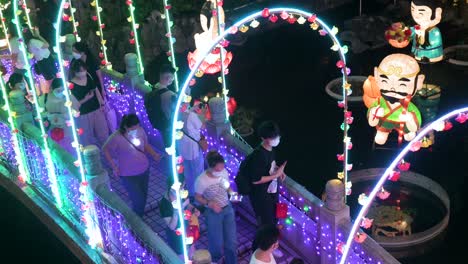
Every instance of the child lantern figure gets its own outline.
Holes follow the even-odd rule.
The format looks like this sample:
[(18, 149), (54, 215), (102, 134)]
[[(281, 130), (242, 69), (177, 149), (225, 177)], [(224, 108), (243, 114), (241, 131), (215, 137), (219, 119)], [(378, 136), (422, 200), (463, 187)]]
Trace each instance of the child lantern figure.
[[(442, 35), (436, 25), (440, 23), (442, 16), (442, 11), (441, 4), (434, 0), (413, 0), (411, 3), (411, 14), (414, 20), (418, 24), (413, 27), (411, 27), (412, 51), (416, 60), (425, 63), (432, 63), (441, 61), (443, 57)], [(393, 47), (401, 48), (401, 46), (396, 46), (392, 44)]]
[(368, 112), (368, 121), (371, 127), (377, 127), (377, 133), (375, 137), (375, 143), (382, 145), (386, 143), (389, 133), (393, 130), (398, 131), (398, 143), (401, 144), (403, 138), (407, 141), (412, 140), (415, 136), (417, 131), (420, 127), (421, 121), (421, 114), (417, 108), (410, 100), (417, 90), (421, 89), (424, 81), (424, 75), (419, 74), (420, 68), (416, 60), (408, 55), (402, 54), (391, 54), (383, 59), (379, 66), (375, 68), (374, 74), (375, 82), (374, 86), (380, 90), (373, 94), (380, 94), (370, 106)]

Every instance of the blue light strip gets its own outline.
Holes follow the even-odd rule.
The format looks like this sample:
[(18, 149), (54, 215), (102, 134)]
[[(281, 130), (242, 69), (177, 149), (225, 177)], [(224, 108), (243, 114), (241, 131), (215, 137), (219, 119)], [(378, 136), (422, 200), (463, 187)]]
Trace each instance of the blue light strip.
[(431, 131), (432, 131), (437, 124), (446, 120), (454, 117), (461, 113), (468, 112), (468, 107), (464, 107), (453, 111), (443, 116), (429, 124), (424, 127), (417, 135), (412, 141), (410, 141), (396, 157), (383, 174), (380, 178), (367, 198), (365, 203), (360, 210), (355, 220), (348, 237), (344, 248), (342, 257), (339, 264), (345, 264), (355, 235), (360, 225), (362, 219), (369, 208), (373, 200), (382, 187), (385, 182), (400, 162), (409, 151), (414, 143), (420, 141), (424, 137)]
[[(206, 49), (204, 53), (199, 55), (198, 59), (193, 68), (186, 78), (177, 101), (175, 113), (172, 122), (171, 137), (172, 135), (170, 151), (172, 154), (172, 173), (174, 185), (180, 185), (176, 168), (177, 164), (175, 147), (176, 145), (176, 134), (177, 130), (176, 127), (179, 117), (179, 109), (184, 99), (186, 90), (195, 73), (205, 58), (210, 54), (212, 49), (217, 45), (230, 33), (232, 29), (237, 28), (249, 21), (262, 16), (262, 11), (258, 11), (239, 20), (228, 29), (227, 29), (214, 40), (211, 43), (210, 48)], [(331, 34), (331, 29), (322, 21), (318, 18), (316, 18), (316, 22), (326, 31), (328, 32), (328, 36), (340, 47), (338, 51), (341, 60), (346, 64), (343, 47), (342, 46), (334, 34)], [(284, 11), (297, 14), (308, 17), (312, 16), (313, 14), (299, 9), (284, 7), (282, 8), (275, 8), (269, 9), (270, 13), (280, 13)], [(346, 158), (344, 160), (344, 173), (346, 174), (348, 143), (344, 143), (344, 154)], [(184, 250), (183, 253), (185, 262), (189, 263), (187, 248), (183, 246)], [(346, 65), (343, 69), (343, 90), (347, 79), (346, 73)], [(185, 241), (186, 236), (185, 225), (181, 224), (181, 229), (184, 240)], [(183, 211), (179, 205), (178, 213), (179, 219), (184, 219), (183, 215)], [(181, 198), (179, 192), (176, 192), (176, 198), (178, 203), (181, 204)], [(344, 101), (347, 102), (347, 96), (346, 91), (343, 91)], [(348, 137), (346, 128), (344, 131), (344, 138)], [(344, 111), (347, 112), (347, 105), (345, 105)]]
[[(27, 54), (26, 43), (24, 43), (24, 39), (22, 31), (20, 24), (21, 19), (18, 15), (18, 0), (13, 0), (13, 14), (16, 21), (15, 25), (18, 33), (18, 38), (23, 41), (19, 41), (20, 54), (17, 56), (23, 56), (26, 71), (25, 76), (28, 82), (28, 85), (30, 88), (29, 92), (33, 95), (34, 105), (36, 116), (35, 116), (38, 120), (39, 127), (41, 131), (41, 135), (43, 139), (43, 151), (48, 169), (48, 173), (49, 179), (51, 186), (50, 186), (58, 208), (62, 208), (62, 202), (60, 198), (60, 193), (58, 187), (54, 164), (48, 144), (48, 135), (45, 129), (44, 125), (42, 121), (43, 120), (40, 107), (38, 102), (39, 98), (37, 94), (31, 70), (31, 66)], [(29, 181), (29, 178), (26, 179)]]

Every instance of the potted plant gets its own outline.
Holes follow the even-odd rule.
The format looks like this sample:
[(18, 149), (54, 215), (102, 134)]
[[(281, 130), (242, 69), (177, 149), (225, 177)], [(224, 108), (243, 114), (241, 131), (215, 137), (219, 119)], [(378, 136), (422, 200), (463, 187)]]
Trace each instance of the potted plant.
[(390, 45), (396, 48), (402, 48), (407, 47), (410, 41), (412, 32), (411, 31), (405, 24), (401, 22), (396, 22), (398, 23), (393, 23), (385, 32), (385, 37), (388, 41)]

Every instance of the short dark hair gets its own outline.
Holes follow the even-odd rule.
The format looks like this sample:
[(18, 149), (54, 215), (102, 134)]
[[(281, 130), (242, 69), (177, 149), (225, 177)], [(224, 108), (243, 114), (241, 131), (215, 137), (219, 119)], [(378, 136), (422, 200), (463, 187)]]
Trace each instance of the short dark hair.
[(255, 241), (258, 248), (265, 251), (267, 250), (274, 244), (278, 241), (280, 236), (280, 232), (276, 225), (272, 224), (268, 224), (261, 227), (257, 230), (255, 237)]
[(212, 150), (207, 153), (206, 158), (209, 168), (212, 168), (216, 166), (217, 164), (222, 163), (224, 164), (225, 162), (224, 158), (219, 152), (215, 150)]
[(52, 89), (57, 89), (55, 88), (63, 87), (63, 80), (60, 78), (57, 78), (53, 79), (53, 80), (51, 84)]
[(123, 134), (126, 133), (128, 127), (131, 127), (139, 124), (140, 123), (139, 119), (137, 115), (133, 113), (131, 113), (123, 116), (119, 127), (119, 132)]
[(288, 264), (304, 264), (304, 260), (303, 260), (300, 258), (295, 258)]
[(24, 79), (24, 75), (19, 73), (15, 73), (11, 74), (8, 80), (7, 84), (12, 88), (18, 83), (21, 83)]
[(262, 123), (261, 123), (258, 129), (258, 136), (264, 139), (270, 138), (274, 138), (280, 135), (280, 133), (279, 126), (273, 121), (266, 121)]
[(87, 69), (86, 63), (79, 59), (74, 59), (71, 64), (69, 72), (69, 79), (71, 79), (75, 77), (76, 73), (81, 71), (81, 68), (84, 68), (86, 71)]
[(165, 64), (161, 66), (159, 73), (161, 75), (168, 73), (174, 74), (175, 72), (175, 70), (171, 65)]
[(430, 0), (411, 0), (415, 5), (420, 6), (427, 6), (432, 9), (431, 19), (434, 19), (435, 17), (435, 12), (436, 8), (442, 8), (442, 4), (440, 1)]

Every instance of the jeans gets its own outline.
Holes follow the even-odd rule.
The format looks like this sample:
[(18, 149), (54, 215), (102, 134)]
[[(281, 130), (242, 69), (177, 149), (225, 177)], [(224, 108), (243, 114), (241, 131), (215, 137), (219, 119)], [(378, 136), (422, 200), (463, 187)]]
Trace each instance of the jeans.
[(225, 264), (237, 264), (237, 246), (236, 227), (235, 216), (233, 207), (230, 204), (224, 207), (220, 213), (216, 213), (210, 208), (206, 208), (204, 214), (207, 228), (208, 238), (208, 243), (209, 251), (212, 257), (212, 261), (215, 262), (222, 258), (224, 248)]
[(132, 208), (135, 213), (141, 217), (143, 216), (147, 198), (149, 177), (149, 169), (143, 173), (139, 175), (131, 176), (121, 176), (120, 178), (123, 185), (127, 192), (132, 203)]
[(203, 155), (201, 152), (200, 155), (196, 158), (192, 160), (185, 160), (185, 158), (183, 162), (184, 166), (184, 178), (186, 185), (188, 191), (190, 196), (194, 196), (195, 195), (194, 184), (196, 179), (199, 175), (203, 173), (204, 169), (204, 160)]

